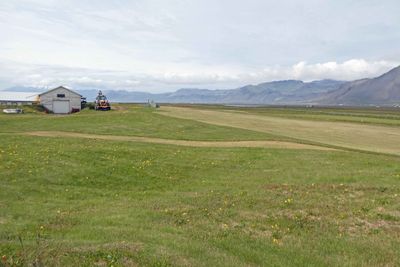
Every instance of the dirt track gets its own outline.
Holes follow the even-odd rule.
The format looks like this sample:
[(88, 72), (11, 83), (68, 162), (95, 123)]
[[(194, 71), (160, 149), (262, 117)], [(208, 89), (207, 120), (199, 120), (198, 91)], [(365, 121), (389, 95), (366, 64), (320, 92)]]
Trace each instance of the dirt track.
[(335, 150), (330, 148), (319, 146), (296, 143), (276, 141), (197, 141), (179, 140), (155, 138), (148, 137), (128, 136), (106, 135), (87, 134), (83, 133), (54, 131), (37, 131), (22, 133), (21, 134), (33, 136), (52, 137), (70, 137), (77, 138), (96, 139), (116, 141), (125, 141), (138, 142), (162, 144), (196, 147), (219, 147), (223, 148), (236, 147), (250, 147), (271, 148), (294, 149), (328, 150)]

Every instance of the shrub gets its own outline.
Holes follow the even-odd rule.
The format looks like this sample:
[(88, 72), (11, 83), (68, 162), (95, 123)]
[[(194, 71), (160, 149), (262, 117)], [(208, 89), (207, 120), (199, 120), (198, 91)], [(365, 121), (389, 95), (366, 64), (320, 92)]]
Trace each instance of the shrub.
[(95, 104), (93, 103), (89, 102), (85, 104), (85, 108), (91, 109), (95, 109)]

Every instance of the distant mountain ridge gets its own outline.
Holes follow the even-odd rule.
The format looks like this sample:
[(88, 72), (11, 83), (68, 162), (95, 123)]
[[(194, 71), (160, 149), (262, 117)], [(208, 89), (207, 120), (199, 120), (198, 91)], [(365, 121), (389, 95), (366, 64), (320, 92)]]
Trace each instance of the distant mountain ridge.
[[(298, 80), (285, 80), (261, 83), (257, 85), (248, 85), (234, 89), (220, 90), (215, 90), (191, 88), (183, 88), (173, 92), (155, 94), (143, 92), (136, 92), (121, 90), (112, 90), (102, 89), (112, 102), (146, 102), (150, 100), (167, 103), (189, 103), (222, 104), (245, 104), (288, 105), (302, 105), (306, 104), (321, 105), (400, 105), (400, 66), (378, 77), (370, 79), (364, 79), (353, 81), (321, 80), (309, 82), (305, 82)], [(74, 89), (92, 102), (97, 94), (98, 89), (78, 89)], [(8, 91), (23, 92), (37, 91), (40, 89), (33, 87), (15, 87), (7, 89)]]
[(399, 66), (380, 76), (372, 79), (363, 79), (345, 83), (336, 90), (328, 93), (318, 101), (323, 104), (338, 105), (385, 105), (400, 104), (400, 66)]
[[(305, 82), (297, 80), (288, 80), (284, 81), (278, 81), (262, 83), (257, 85), (248, 85), (236, 89), (220, 90), (215, 90), (191, 88), (183, 88), (173, 92), (154, 94), (142, 92), (135, 92), (108, 90), (104, 91), (109, 99), (116, 102), (145, 102), (149, 100), (153, 100), (158, 102), (173, 103), (197, 103), (220, 104), (268, 104), (295, 103), (306, 98), (312, 98), (320, 96), (322, 94), (338, 88), (345, 82), (341, 81), (325, 80), (309, 82)], [(84, 95), (88, 95), (89, 91), (77, 91)], [(94, 90), (89, 94), (95, 95)]]

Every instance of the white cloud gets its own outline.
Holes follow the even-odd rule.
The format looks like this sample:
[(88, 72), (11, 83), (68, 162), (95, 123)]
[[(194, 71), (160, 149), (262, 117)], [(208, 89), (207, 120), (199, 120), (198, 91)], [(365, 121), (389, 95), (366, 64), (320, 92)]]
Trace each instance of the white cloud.
[(141, 0), (131, 1), (109, 0), (14, 0), (0, 2), (0, 87), (12, 85), (32, 85), (49, 86), (64, 84), (72, 86), (125, 88), (132, 90), (162, 91), (177, 89), (181, 87), (231, 88), (249, 83), (286, 79), (316, 80), (326, 78), (347, 80), (377, 76), (400, 63), (400, 31), (398, 31), (400, 7), (398, 0), (387, 0), (384, 5), (374, 0), (356, 1), (283, 0), (277, 1), (251, 0), (247, 1), (215, 0)]
[(274, 80), (294, 79), (308, 81), (325, 79), (348, 80), (353, 80), (365, 78), (370, 78), (378, 76), (386, 72), (395, 67), (399, 66), (400, 62), (390, 61), (369, 61), (362, 59), (352, 59), (340, 63), (332, 61), (328, 62), (309, 64), (304, 61), (299, 62), (291, 66), (287, 67), (277, 66), (264, 68), (262, 71), (250, 73), (241, 75), (241, 80), (247, 80), (255, 83)]
[(234, 69), (235, 70), (213, 69), (206, 72), (201, 70), (197, 71), (159, 72), (145, 74), (132, 72), (78, 68), (68, 68), (60, 66), (30, 65), (12, 62), (0, 65), (0, 80), (11, 80), (13, 84), (18, 85), (42, 87), (54, 87), (60, 85), (82, 88), (107, 88), (158, 92), (175, 90), (184, 87), (190, 87), (216, 89), (233, 88), (245, 85), (277, 80), (296, 79), (307, 81), (324, 79), (353, 80), (363, 78), (371, 78), (382, 74), (399, 65), (400, 62), (378, 61), (367, 61), (363, 59), (352, 59), (340, 63), (332, 62), (309, 64), (303, 61), (287, 67), (281, 66), (267, 67), (257, 72)]
[(307, 80), (313, 80), (327, 78), (331, 79), (348, 80), (360, 79), (363, 78), (376, 76), (381, 74), (399, 65), (399, 62), (379, 61), (367, 61), (363, 59), (352, 59), (339, 63), (335, 62), (331, 62), (312, 64), (308, 64), (303, 61), (296, 64), (292, 67), (292, 73), (291, 77), (298, 79)]

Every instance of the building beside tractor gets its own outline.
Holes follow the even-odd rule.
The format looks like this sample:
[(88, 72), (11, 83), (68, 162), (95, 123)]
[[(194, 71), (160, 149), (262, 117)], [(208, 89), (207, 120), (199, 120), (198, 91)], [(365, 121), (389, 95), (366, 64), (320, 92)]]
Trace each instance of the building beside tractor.
[(94, 103), (90, 106), (85, 97), (83, 97), (78, 93), (64, 86), (60, 86), (42, 93), (34, 92), (14, 92), (0, 91), (0, 105), (5, 106), (6, 110), (10, 106), (19, 105), (17, 106), (30, 105), (41, 105), (48, 113), (61, 114), (68, 114), (78, 112), (86, 107), (93, 108), (96, 110), (110, 110), (111, 106), (106, 96), (100, 91), (99, 91)]
[(82, 96), (78, 93), (74, 91), (63, 86), (58, 87), (43, 93), (39, 94), (39, 103), (47, 110), (52, 112), (56, 114), (67, 114), (81, 111), (81, 102)]

